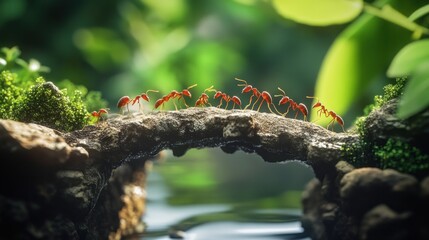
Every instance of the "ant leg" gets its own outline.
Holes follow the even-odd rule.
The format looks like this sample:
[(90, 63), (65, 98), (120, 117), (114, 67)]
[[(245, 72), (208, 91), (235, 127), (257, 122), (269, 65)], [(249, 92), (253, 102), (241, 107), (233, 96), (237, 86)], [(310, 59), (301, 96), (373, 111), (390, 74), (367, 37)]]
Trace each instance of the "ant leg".
[(183, 102), (187, 109), (188, 107), (189, 109), (189, 107), (186, 102), (185, 98), (183, 98)]
[[(252, 106), (251, 110), (253, 110), (256, 104), (259, 100), (261, 96), (258, 96), (258, 97)], [(262, 101), (263, 103), (263, 100)]]
[[(262, 100), (257, 110), (259, 112), (260, 109), (264, 101)], [(253, 106), (252, 109), (253, 111)]]
[(225, 109), (227, 109), (228, 105), (229, 105), (229, 101), (226, 101)]
[(274, 108), (277, 113), (277, 114), (282, 115), (278, 110), (274, 104), (272, 104)]
[(285, 118), (288, 113), (290, 109), (291, 106), (290, 103), (287, 109), (287, 110), (283, 115), (284, 117), (285, 115)]
[(334, 122), (335, 118), (333, 118), (328, 124), (326, 128), (329, 130), (329, 126), (332, 126), (332, 132), (333, 130), (333, 125), (332, 125)]
[(246, 110), (251, 104), (253, 99), (253, 95), (251, 95), (249, 101), (249, 103), (245, 106), (244, 110)]

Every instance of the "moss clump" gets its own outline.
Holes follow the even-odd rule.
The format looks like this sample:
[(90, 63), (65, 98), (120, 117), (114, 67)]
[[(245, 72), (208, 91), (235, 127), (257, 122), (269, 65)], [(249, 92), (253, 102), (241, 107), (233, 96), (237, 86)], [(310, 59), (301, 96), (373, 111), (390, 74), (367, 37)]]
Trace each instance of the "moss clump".
[(17, 104), (18, 104), (16, 100), (22, 95), (23, 89), (16, 86), (15, 83), (16, 79), (16, 75), (8, 71), (2, 71), (0, 74), (0, 118), (5, 119), (14, 119), (14, 110)]
[(374, 97), (374, 103), (365, 108), (364, 115), (356, 120), (355, 124), (360, 137), (358, 142), (350, 145), (344, 146), (343, 149), (344, 158), (357, 167), (369, 166), (383, 168), (381, 169), (392, 168), (403, 172), (416, 174), (420, 172), (429, 170), (429, 156), (416, 147), (411, 145), (410, 143), (400, 139), (389, 139), (383, 142), (379, 142), (375, 143), (368, 140), (367, 131), (364, 127), (367, 116), (370, 112), (375, 110), (381, 107), (389, 101), (401, 96), (406, 80), (405, 78), (398, 78), (395, 84), (390, 84), (384, 87), (384, 95), (379, 95)]
[(81, 93), (77, 90), (72, 98), (68, 97), (66, 90), (60, 91), (52, 82), (45, 82), (43, 78), (39, 77), (36, 81), (36, 84), (28, 89), (20, 100), (20, 103), (15, 110), (15, 118), (25, 122), (33, 122), (59, 130), (64, 131), (70, 131), (81, 128), (87, 124), (88, 120), (88, 112), (81, 98)]
[(86, 125), (91, 123), (90, 115), (87, 109), (87, 105), (94, 107), (94, 110), (107, 107), (107, 102), (102, 100), (100, 92), (89, 91), (83, 86), (76, 85), (69, 81), (63, 81), (59, 84), (65, 87), (61, 90), (55, 86), (52, 82), (46, 82), (40, 73), (48, 70), (48, 68), (40, 65), (38, 61), (33, 59), (27, 62), (19, 58), (20, 52), (18, 48), (3, 48), (4, 57), (0, 56), (0, 118), (41, 124), (62, 131), (70, 131), (82, 128)]
[(425, 154), (419, 149), (405, 142), (398, 139), (389, 139), (384, 146), (375, 146), (374, 151), (375, 155), (379, 161), (381, 168), (392, 168), (398, 170), (402, 172), (411, 173), (416, 173), (426, 171), (429, 169), (429, 156)]

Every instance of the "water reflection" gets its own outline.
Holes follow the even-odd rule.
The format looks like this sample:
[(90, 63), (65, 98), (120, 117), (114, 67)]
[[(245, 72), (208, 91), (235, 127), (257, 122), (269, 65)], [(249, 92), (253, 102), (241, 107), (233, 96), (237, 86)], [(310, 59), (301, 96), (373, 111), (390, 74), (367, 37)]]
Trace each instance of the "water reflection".
[(304, 186), (313, 176), (312, 170), (298, 163), (278, 164), (266, 163), (256, 155), (239, 152), (235, 154), (226, 154), (216, 149), (209, 150), (193, 150), (180, 159), (171, 156), (165, 161), (155, 164), (149, 173), (147, 181), (147, 210), (143, 220), (147, 226), (146, 231), (139, 239), (154, 240), (178, 238), (188, 239), (306, 239), (299, 221), (300, 213), (300, 195)]

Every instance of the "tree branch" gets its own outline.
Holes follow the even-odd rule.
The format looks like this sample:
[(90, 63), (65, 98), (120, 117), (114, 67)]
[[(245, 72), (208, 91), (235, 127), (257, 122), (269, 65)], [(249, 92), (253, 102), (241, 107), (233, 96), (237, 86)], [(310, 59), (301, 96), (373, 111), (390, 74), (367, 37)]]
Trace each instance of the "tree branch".
[(231, 153), (240, 149), (249, 153), (258, 153), (265, 161), (276, 162), (291, 160), (299, 160), (312, 166), (323, 167), (327, 161), (338, 161), (341, 157), (341, 146), (350, 142), (357, 141), (358, 136), (353, 134), (336, 133), (309, 122), (283, 117), (277, 115), (246, 110), (227, 110), (211, 107), (206, 108), (191, 108), (178, 111), (165, 111), (145, 113), (136, 113), (128, 115), (120, 115), (98, 124), (65, 135), (66, 141), (72, 146), (79, 146), (84, 148), (94, 157), (109, 160), (113, 167), (118, 166), (124, 161), (129, 161), (135, 159), (145, 159), (153, 157), (163, 149), (172, 149), (174, 155), (179, 156), (183, 155), (188, 149), (195, 148), (220, 147), (226, 152)]

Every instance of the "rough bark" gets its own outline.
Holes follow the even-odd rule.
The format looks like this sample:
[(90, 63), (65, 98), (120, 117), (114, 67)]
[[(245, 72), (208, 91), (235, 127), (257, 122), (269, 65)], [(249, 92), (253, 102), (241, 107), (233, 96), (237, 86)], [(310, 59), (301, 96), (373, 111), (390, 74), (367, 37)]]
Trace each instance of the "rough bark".
[(211, 107), (209, 108), (193, 108), (177, 111), (167, 111), (144, 113), (137, 113), (115, 117), (94, 126), (90, 126), (78, 131), (72, 132), (64, 136), (69, 144), (74, 147), (81, 147), (87, 150), (91, 156), (109, 161), (113, 167), (118, 166), (124, 161), (129, 161), (135, 159), (146, 159), (154, 156), (164, 149), (171, 149), (176, 156), (182, 156), (188, 149), (196, 148), (219, 147), (228, 153), (239, 150), (260, 155), (265, 161), (276, 162), (291, 160), (300, 160), (312, 166), (317, 176), (321, 176), (327, 166), (332, 166), (342, 158), (341, 147), (345, 144), (357, 141), (358, 136), (354, 134), (338, 133), (326, 129), (310, 122), (282, 117), (278, 115), (245, 110), (227, 110)]

